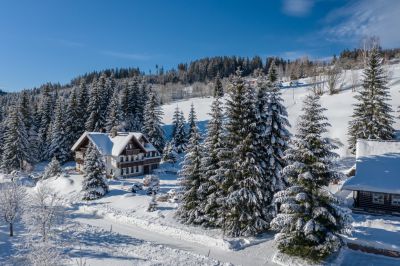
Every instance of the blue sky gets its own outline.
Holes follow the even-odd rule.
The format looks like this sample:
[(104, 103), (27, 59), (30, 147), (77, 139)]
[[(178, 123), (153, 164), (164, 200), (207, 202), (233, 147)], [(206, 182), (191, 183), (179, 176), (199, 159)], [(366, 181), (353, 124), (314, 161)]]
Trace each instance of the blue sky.
[(400, 46), (400, 37), (398, 33), (400, 5), (399, 0), (355, 0), (351, 1), (337, 0), (183, 0), (110, 1), (94, 0), (35, 0), (5, 0), (1, 2), (0, 15), (0, 88), (9, 91), (31, 88), (47, 82), (58, 82), (65, 83), (75, 76), (94, 70), (118, 67), (138, 67), (147, 72), (158, 64), (168, 69), (180, 63), (207, 56), (226, 55), (251, 56), (281, 56), (285, 58), (294, 58), (307, 55), (312, 58), (325, 58), (337, 53), (345, 47), (356, 48), (362, 35), (379, 35), (383, 46), (390, 47)]

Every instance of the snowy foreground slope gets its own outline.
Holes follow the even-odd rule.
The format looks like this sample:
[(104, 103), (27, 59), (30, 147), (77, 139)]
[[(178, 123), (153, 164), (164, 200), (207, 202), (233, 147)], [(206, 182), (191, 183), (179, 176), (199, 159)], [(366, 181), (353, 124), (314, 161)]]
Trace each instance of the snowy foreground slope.
[[(345, 71), (342, 89), (338, 94), (332, 95), (324, 94), (321, 98), (322, 106), (328, 110), (324, 112), (332, 126), (329, 130), (329, 137), (340, 140), (343, 145), (337, 152), (343, 157), (350, 156), (347, 150), (347, 133), (348, 123), (353, 112), (353, 105), (355, 102), (354, 95), (357, 93), (352, 91), (350, 80), (353, 72), (357, 72), (359, 79), (359, 85), (361, 84), (362, 70)], [(312, 86), (310, 79), (300, 79), (298, 87), (290, 87), (288, 83), (283, 83), (284, 88), (282, 96), (289, 115), (289, 120), (292, 126), (292, 133), (294, 132), (298, 116), (301, 112), (302, 102), (303, 98), (308, 94)], [(164, 115), (163, 122), (167, 125), (171, 124), (172, 120), (173, 112), (177, 106), (187, 115), (190, 109), (190, 105), (193, 103), (195, 107), (199, 121), (207, 121), (209, 117), (210, 108), (213, 98), (195, 98), (183, 101), (176, 102), (163, 106)], [(400, 64), (384, 66), (388, 72), (389, 82), (387, 85), (390, 89), (392, 100), (391, 102), (393, 110), (397, 111), (400, 104)], [(400, 130), (400, 119), (396, 119), (395, 129)], [(393, 114), (397, 117), (399, 115)]]

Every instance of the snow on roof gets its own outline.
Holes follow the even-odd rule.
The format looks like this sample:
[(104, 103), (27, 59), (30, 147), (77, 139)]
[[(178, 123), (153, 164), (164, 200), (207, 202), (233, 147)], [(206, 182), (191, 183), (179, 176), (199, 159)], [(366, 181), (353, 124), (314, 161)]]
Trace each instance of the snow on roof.
[(358, 140), (357, 145), (356, 156), (357, 160), (356, 165), (356, 175), (348, 180), (343, 184), (342, 189), (347, 190), (357, 190), (386, 193), (400, 194), (400, 141), (395, 141)]
[(125, 148), (131, 139), (134, 138), (138, 144), (143, 150), (147, 152), (152, 151), (157, 151), (154, 146), (146, 141), (143, 146), (140, 140), (142, 137), (146, 139), (142, 133), (136, 132), (118, 132), (116, 136), (112, 137), (109, 133), (93, 132), (85, 132), (77, 141), (72, 148), (73, 151), (77, 149), (80, 143), (87, 137), (98, 149), (101, 154), (106, 155), (119, 156)]

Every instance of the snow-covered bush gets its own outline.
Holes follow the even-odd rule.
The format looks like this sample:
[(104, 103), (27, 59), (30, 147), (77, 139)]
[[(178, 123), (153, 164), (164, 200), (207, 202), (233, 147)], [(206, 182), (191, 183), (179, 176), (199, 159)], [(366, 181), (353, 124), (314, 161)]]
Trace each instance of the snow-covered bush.
[(14, 235), (14, 229), (13, 231), (14, 223), (20, 218), (23, 211), (24, 201), (26, 197), (26, 193), (25, 189), (22, 185), (15, 181), (1, 184), (0, 182), (0, 220), (2, 220), (9, 225), (9, 235), (12, 236)]
[(155, 175), (146, 175), (143, 180), (143, 185), (147, 187), (150, 187), (159, 186), (160, 182), (159, 176)]
[(158, 206), (156, 198), (156, 193), (154, 193), (153, 192), (152, 197), (147, 210), (148, 212), (152, 212), (156, 210), (157, 208), (157, 204)]
[(141, 190), (143, 190), (143, 185), (141, 183), (137, 182), (136, 182), (132, 184), (130, 188), (130, 190), (132, 193), (136, 193)]
[(61, 254), (61, 252), (58, 247), (54, 242), (48, 242), (36, 241), (34, 242), (30, 242), (28, 248), (28, 253), (26, 258), (28, 265), (37, 266), (47, 266), (64, 265), (65, 259)]
[(51, 161), (46, 167), (44, 173), (42, 177), (43, 179), (47, 179), (54, 176), (59, 175), (62, 171), (61, 166), (59, 162), (56, 157), (53, 157)]

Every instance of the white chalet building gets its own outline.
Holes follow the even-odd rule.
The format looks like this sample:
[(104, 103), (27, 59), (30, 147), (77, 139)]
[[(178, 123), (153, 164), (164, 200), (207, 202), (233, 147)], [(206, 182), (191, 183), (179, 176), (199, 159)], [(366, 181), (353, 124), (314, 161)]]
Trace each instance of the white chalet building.
[(82, 170), (85, 157), (85, 153), (89, 143), (93, 144), (104, 158), (107, 176), (124, 177), (141, 175), (151, 173), (153, 169), (158, 168), (161, 158), (161, 154), (147, 139), (142, 133), (134, 132), (115, 132), (111, 133), (91, 132), (85, 132), (76, 142), (71, 149), (75, 154), (76, 168), (80, 171)]

